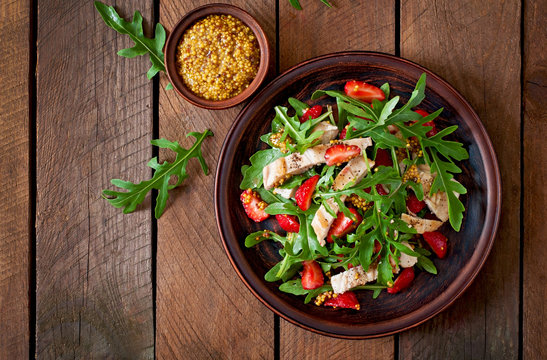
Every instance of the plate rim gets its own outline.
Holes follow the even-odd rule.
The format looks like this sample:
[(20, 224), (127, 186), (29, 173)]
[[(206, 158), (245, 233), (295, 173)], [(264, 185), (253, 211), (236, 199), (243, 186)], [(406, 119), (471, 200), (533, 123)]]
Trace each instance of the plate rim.
[[(470, 104), (461, 94), (444, 79), (430, 70), (410, 60), (384, 53), (368, 51), (345, 51), (326, 54), (306, 60), (291, 67), (276, 77), (251, 99), (239, 113), (230, 128), (223, 142), (217, 163), (214, 188), (214, 202), (217, 227), (225, 252), (232, 266), (247, 288), (269, 309), (289, 322), (307, 330), (327, 336), (346, 339), (363, 339), (374, 338), (391, 335), (417, 326), (432, 318), (450, 306), (471, 285), (482, 268), (491, 251), (497, 232), (501, 211), (501, 178), (497, 158), (491, 141), (479, 117)], [(473, 131), (484, 142), (476, 144), (485, 160), (485, 164), (490, 163), (490, 168), (485, 166), (485, 170), (487, 190), (486, 194), (487, 202), (485, 221), (477, 241), (482, 244), (482, 248), (475, 248), (472, 255), (460, 271), (472, 266), (473, 270), (465, 272), (467, 276), (458, 276), (447, 287), (438, 298), (415, 310), (398, 318), (373, 324), (368, 324), (368, 327), (380, 326), (380, 331), (372, 331), (362, 332), (363, 327), (356, 326), (348, 327), (349, 331), (342, 334), (318, 328), (312, 325), (303, 323), (282, 311), (262, 297), (249, 281), (237, 262), (224, 234), (222, 221), (220, 217), (221, 185), (221, 176), (229, 142), (237, 128), (241, 125), (243, 120), (242, 115), (262, 96), (292, 73), (313, 63), (317, 63), (337, 57), (371, 58), (383, 58), (389, 61), (409, 66), (426, 73), (428, 78), (432, 77), (453, 95), (471, 115), (472, 124), (477, 132)], [(483, 237), (487, 238), (481, 241)]]

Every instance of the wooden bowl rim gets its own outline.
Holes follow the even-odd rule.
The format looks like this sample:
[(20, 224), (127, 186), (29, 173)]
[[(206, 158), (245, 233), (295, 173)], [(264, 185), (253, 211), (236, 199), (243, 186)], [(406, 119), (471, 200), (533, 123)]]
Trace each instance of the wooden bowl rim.
[[(491, 250), (497, 231), (501, 209), (501, 179), (497, 160), (493, 146), (481, 121), (469, 103), (447, 82), (439, 76), (424, 67), (406, 59), (383, 53), (363, 51), (348, 51), (328, 54), (309, 59), (288, 69), (272, 81), (243, 108), (232, 125), (223, 143), (216, 170), (214, 200), (217, 225), (222, 242), (229, 260), (240, 278), (254, 295), (273, 312), (295, 325), (319, 334), (346, 339), (364, 339), (386, 336), (415, 327), (430, 319), (451, 305), (471, 284), (484, 264)], [(437, 298), (412, 312), (400, 317), (364, 326), (342, 327), (341, 323), (334, 331), (331, 323), (309, 318), (301, 311), (297, 311), (290, 306), (283, 303), (275, 293), (269, 291), (263, 284), (264, 280), (257, 276), (243, 261), (245, 257), (237, 239), (227, 239), (224, 235), (225, 224), (220, 214), (227, 210), (223, 204), (225, 197), (221, 190), (228, 179), (223, 179), (225, 159), (232, 154), (238, 144), (229, 142), (236, 132), (241, 132), (245, 125), (242, 116), (260, 101), (261, 97), (265, 95), (288, 77), (318, 71), (321, 63), (333, 58), (349, 58), (360, 60), (377, 58), (397, 68), (413, 68), (426, 73), (429, 79), (434, 78), (471, 116), (465, 120), (472, 133), (476, 134), (478, 140), (476, 144), (484, 161), (487, 191), (487, 206), (484, 224), (472, 255), (468, 262), (460, 269), (460, 273), (450, 285)]]
[[(214, 3), (201, 6), (194, 9), (186, 14), (180, 19), (171, 32), (167, 40), (164, 52), (165, 64), (167, 75), (176, 92), (186, 100), (196, 106), (213, 110), (217, 110), (229, 108), (237, 105), (241, 103), (251, 96), (260, 86), (266, 77), (270, 66), (270, 47), (266, 35), (264, 31), (256, 19), (243, 9), (229, 4)], [(249, 86), (239, 94), (231, 98), (217, 101), (203, 99), (192, 92), (185, 86), (183, 81), (177, 70), (175, 57), (177, 46), (186, 29), (200, 19), (212, 14), (224, 14), (231, 15), (239, 19), (252, 30), (256, 37), (260, 48), (260, 63), (255, 77)]]

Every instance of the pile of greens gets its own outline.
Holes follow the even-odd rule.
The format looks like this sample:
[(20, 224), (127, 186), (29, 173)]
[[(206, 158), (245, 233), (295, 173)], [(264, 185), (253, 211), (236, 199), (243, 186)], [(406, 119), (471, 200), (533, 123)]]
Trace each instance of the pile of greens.
[[(447, 193), (450, 225), (457, 231), (461, 228), (464, 206), (454, 192), (465, 195), (466, 189), (460, 183), (453, 181), (454, 175), (462, 171), (455, 162), (469, 158), (461, 143), (444, 139), (457, 129), (456, 125), (444, 129), (430, 138), (426, 134), (432, 127), (422, 125), (438, 117), (442, 108), (425, 117), (413, 111), (425, 98), (426, 75), (422, 74), (407, 102), (398, 107), (401, 99), (398, 95), (390, 99), (390, 86), (386, 83), (380, 87), (385, 94), (385, 101), (375, 100), (370, 104), (356, 100), (339, 91), (319, 90), (312, 95), (312, 101), (328, 95), (336, 102), (338, 122), (335, 122), (331, 109), (319, 118), (301, 123), (297, 119), (308, 105), (293, 98), (288, 100), (295, 112), (294, 117), (289, 117), (287, 108), (279, 106), (275, 108), (276, 115), (272, 122), (272, 133), (278, 133), (281, 129), (284, 136), (293, 139), (285, 154), (277, 148), (262, 149), (251, 156), (250, 164), (242, 167), (243, 180), (240, 185), (241, 189), (255, 189), (264, 201), (269, 204), (265, 210), (268, 214), (285, 214), (297, 216), (300, 224), (300, 231), (283, 236), (268, 230), (259, 231), (246, 236), (245, 245), (250, 248), (265, 240), (272, 240), (282, 245), (279, 251), (282, 259), (266, 273), (265, 279), (270, 282), (281, 281), (280, 290), (297, 295), (306, 295), (306, 303), (319, 294), (332, 289), (329, 284), (313, 290), (304, 290), (299, 279), (293, 280), (305, 260), (315, 260), (320, 264), (324, 273), (339, 269), (348, 269), (348, 265), (361, 265), (365, 269), (378, 260), (378, 278), (376, 283), (355, 288), (374, 290), (374, 297), (378, 296), (381, 290), (393, 284), (393, 272), (389, 257), (398, 263), (401, 252), (418, 258), (417, 267), (432, 274), (437, 274), (436, 267), (428, 257), (432, 254), (420, 245), (414, 236), (417, 231), (401, 220), (401, 214), (406, 212), (406, 198), (411, 190), (419, 200), (423, 200), (424, 193), (422, 185), (412, 181), (404, 181), (396, 151), (406, 151), (407, 156), (403, 161), (407, 169), (411, 166), (426, 163), (436, 175), (429, 194), (441, 191)], [(303, 212), (292, 200), (286, 199), (263, 187), (262, 169), (275, 160), (296, 151), (303, 152), (308, 148), (317, 144), (317, 132), (312, 134), (313, 125), (327, 118), (341, 130), (347, 126), (346, 139), (371, 137), (374, 143), (368, 158), (374, 158), (378, 148), (387, 150), (392, 155), (393, 167), (380, 166), (371, 171), (357, 184), (350, 184), (340, 191), (332, 190), (333, 180), (343, 167), (325, 165), (311, 169), (286, 181), (281, 188), (292, 188), (299, 185), (306, 179), (315, 175), (320, 176), (311, 207)], [(332, 197), (346, 217), (355, 218), (340, 197), (355, 194), (371, 203), (366, 211), (360, 210), (364, 219), (356, 230), (344, 240), (334, 238), (334, 243), (321, 247), (311, 226), (312, 220), (320, 205)], [(424, 156), (412, 158), (405, 141), (390, 133), (388, 125), (395, 125), (405, 138), (416, 137)], [(390, 191), (386, 196), (379, 195), (375, 188), (380, 183)], [(260, 138), (270, 145), (270, 133)], [(374, 253), (375, 242), (380, 242), (381, 251)], [(401, 243), (407, 241), (414, 246), (414, 251)]]

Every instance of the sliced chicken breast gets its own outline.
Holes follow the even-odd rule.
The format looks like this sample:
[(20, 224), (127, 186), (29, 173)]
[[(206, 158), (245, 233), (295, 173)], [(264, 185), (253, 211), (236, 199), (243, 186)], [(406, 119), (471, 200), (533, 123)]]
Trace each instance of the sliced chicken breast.
[(363, 266), (359, 265), (331, 277), (331, 283), (334, 293), (341, 294), (352, 289), (357, 286), (365, 285), (367, 282), (371, 282), (377, 279), (378, 273), (377, 268), (371, 265), (366, 273), (362, 267)]
[[(408, 268), (413, 266), (417, 263), (418, 259), (418, 258), (401, 252), (401, 254), (399, 258), (399, 265), (404, 268)], [(414, 249), (412, 247), (408, 242), (404, 241), (400, 243), (412, 250)]]
[[(327, 237), (330, 228), (336, 217), (330, 214), (325, 207), (323, 203), (321, 205), (315, 214), (313, 219), (311, 225), (316, 235), (320, 245), (323, 246), (326, 244), (325, 238)], [(324, 201), (335, 214), (339, 211), (339, 207), (332, 197)], [(342, 202), (345, 200), (345, 196), (343, 194), (340, 198)]]
[(422, 234), (425, 232), (431, 232), (437, 230), (443, 223), (443, 222), (435, 220), (424, 219), (414, 216), (413, 216), (404, 213), (401, 215), (401, 219), (415, 229), (417, 233)]
[[(320, 164), (325, 163), (325, 152), (330, 146), (326, 144), (321, 144), (308, 149), (302, 154), (297, 152), (278, 159), (263, 168), (263, 180), (265, 189), (269, 190), (278, 185), (291, 176), (303, 173), (312, 167)], [(371, 145), (371, 138), (360, 138), (339, 142), (348, 145), (358, 145), (364, 153), (367, 147)]]
[(319, 138), (322, 144), (327, 144), (332, 140), (336, 138), (338, 134), (338, 127), (331, 124), (331, 123), (327, 121), (323, 121), (316, 125), (312, 131), (312, 133), (318, 131), (322, 131), (324, 132)]
[[(352, 182), (355, 184), (362, 180), (365, 176), (368, 170), (366, 163), (368, 161), (370, 167), (374, 166), (374, 161), (366, 159), (362, 156), (358, 156), (357, 158), (350, 160), (337, 176), (334, 181), (333, 186), (333, 190), (340, 190)], [(336, 217), (331, 215), (322, 204), (316, 213), (312, 221), (311, 225), (321, 246), (326, 244), (325, 239), (333, 222)], [(335, 214), (339, 211), (339, 207), (334, 200), (331, 198), (326, 200), (327, 204), (333, 210)], [(340, 197), (341, 202), (345, 200), (346, 196), (344, 195)]]
[(296, 187), (294, 188), (287, 189), (279, 188), (275, 188), (273, 189), (273, 193), (279, 195), (284, 198), (289, 199), (293, 197), (294, 197), (295, 194), (297, 189)]

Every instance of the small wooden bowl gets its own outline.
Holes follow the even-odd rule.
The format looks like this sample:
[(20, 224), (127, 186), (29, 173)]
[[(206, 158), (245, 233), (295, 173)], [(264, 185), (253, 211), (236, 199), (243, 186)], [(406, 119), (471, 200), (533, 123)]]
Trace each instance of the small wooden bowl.
[[(270, 64), (270, 50), (266, 35), (257, 21), (249, 14), (245, 11), (235, 6), (224, 4), (209, 4), (197, 8), (186, 14), (176, 25), (169, 36), (164, 50), (166, 71), (170, 81), (177, 93), (191, 103), (202, 108), (213, 109), (225, 109), (239, 104), (245, 100), (257, 90), (264, 80), (268, 72)], [(229, 99), (216, 101), (204, 99), (196, 95), (185, 86), (182, 77), (177, 73), (176, 58), (177, 46), (185, 31), (198, 20), (212, 14), (220, 14), (231, 15), (239, 19), (252, 30), (256, 37), (260, 48), (260, 64), (256, 76), (249, 86), (239, 94)]]
[[(500, 216), (501, 194), (501, 181), (494, 149), (480, 120), (467, 101), (443, 79), (421, 66), (404, 59), (385, 54), (365, 52), (344, 52), (326, 55), (306, 61), (290, 69), (267, 85), (239, 114), (227, 136), (222, 148), (216, 173), (215, 194), (215, 212), (220, 235), (227, 254), (236, 272), (256, 297), (273, 311), (292, 323), (321, 334), (350, 339), (361, 339), (388, 335), (416, 326), (442, 311), (455, 301), (471, 283), (483, 265), (492, 247)], [(442, 107), (444, 112), (435, 121), (440, 129), (457, 124), (458, 130), (449, 136), (463, 143), (471, 158), (460, 163), (463, 172), (455, 177), (467, 188), (468, 194), (460, 196), (466, 208), (460, 233), (453, 231), (449, 225), (444, 224), (441, 231), (449, 238), (448, 256), (443, 259), (431, 258), (438, 270), (437, 276), (422, 271), (416, 275), (413, 286), (403, 292), (393, 295), (384, 292), (374, 300), (370, 291), (357, 291), (361, 311), (322, 307), (303, 303), (303, 297), (280, 292), (278, 283), (267, 282), (263, 277), (280, 259), (278, 243), (265, 241), (251, 248), (245, 248), (244, 239), (248, 234), (266, 228), (275, 231), (281, 230), (275, 219), (271, 218), (258, 225), (247, 217), (239, 199), (242, 165), (249, 164), (249, 157), (258, 150), (265, 148), (259, 137), (270, 131), (271, 121), (275, 115), (273, 108), (277, 105), (288, 106), (287, 98), (291, 96), (313, 105), (336, 105), (333, 99), (325, 97), (312, 101), (310, 95), (317, 89), (342, 90), (347, 80), (362, 80), (377, 86), (389, 81), (392, 96), (401, 96), (403, 104), (408, 100), (418, 78), (424, 71), (427, 75), (426, 98), (419, 107), (430, 113)]]

